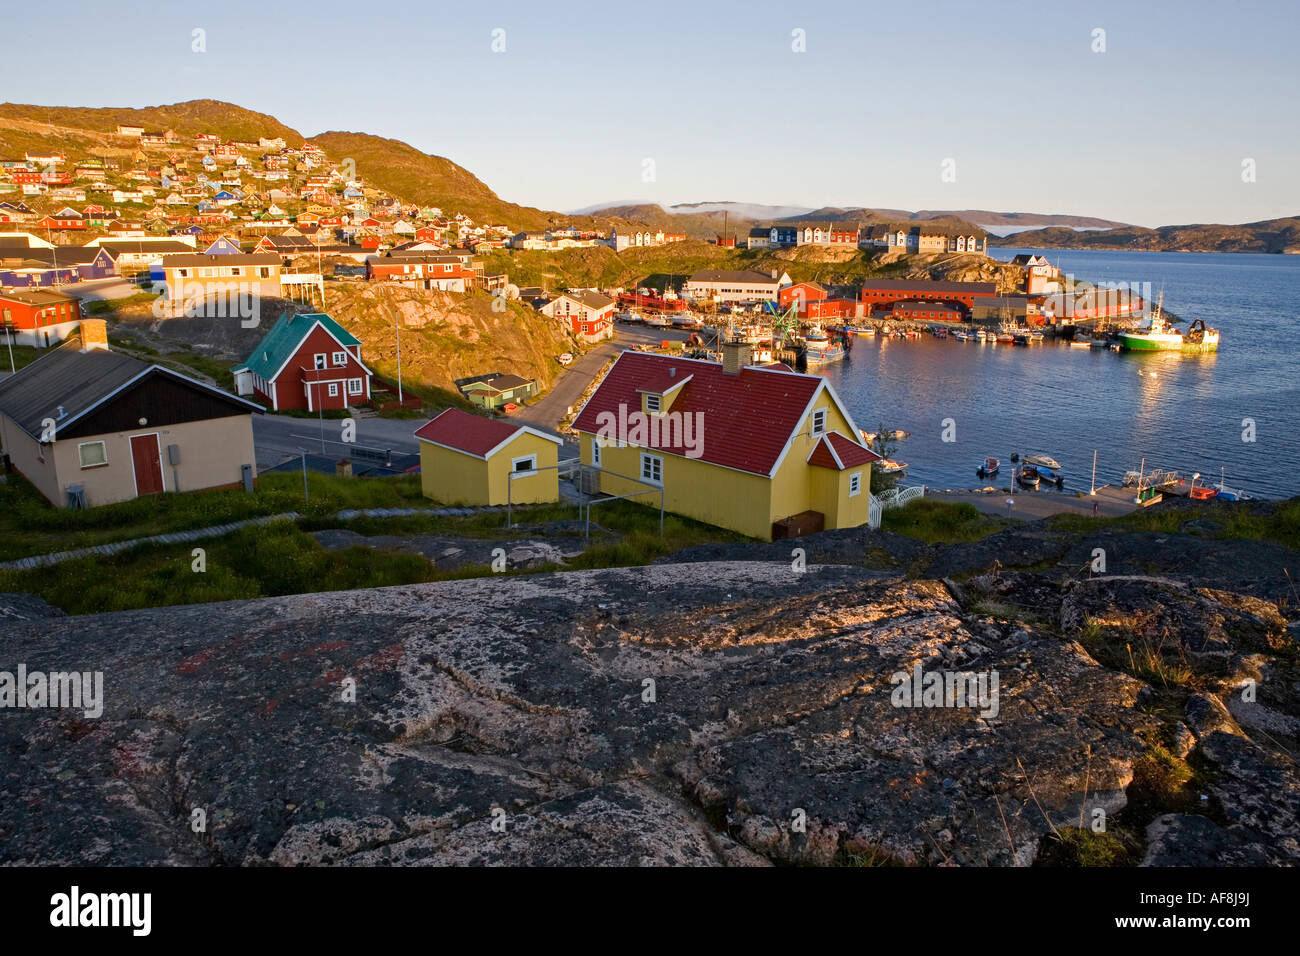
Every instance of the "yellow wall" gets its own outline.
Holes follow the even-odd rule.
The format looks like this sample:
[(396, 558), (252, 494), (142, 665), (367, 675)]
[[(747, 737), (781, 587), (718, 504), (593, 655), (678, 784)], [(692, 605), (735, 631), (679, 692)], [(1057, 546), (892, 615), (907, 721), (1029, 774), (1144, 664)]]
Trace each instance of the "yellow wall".
[[(486, 460), (438, 446), (426, 441), (421, 441), (421, 472), (422, 492), (427, 497), (446, 504), (482, 505), (506, 505), (508, 499), (515, 504), (550, 503), (558, 500), (558, 447), (555, 443), (522, 431), (517, 437)], [(536, 453), (539, 470), (530, 476), (508, 480), (512, 459)]]
[[(66, 489), (71, 484), (83, 484), (88, 507), (103, 505), (137, 498), (130, 437), (158, 433), (165, 492), (188, 491), (236, 485), (242, 480), (241, 465), (256, 465), (250, 413), (178, 424), (160, 428), (145, 427), (123, 432), (58, 440), (42, 448), (8, 418), (0, 426), (3, 441), (15, 467), (55, 505), (66, 506)], [(82, 469), (77, 446), (86, 441), (105, 441), (107, 465)], [(174, 468), (168, 462), (167, 449), (172, 443), (180, 447), (180, 464)]]
[[(851, 426), (827, 393), (823, 392), (802, 422), (780, 467), (772, 479), (728, 469), (700, 460), (653, 452), (663, 457), (664, 504), (669, 511), (769, 541), (773, 522), (812, 509), (824, 513), (826, 529), (858, 526), (867, 522), (869, 465), (841, 472), (809, 465), (807, 459), (818, 439), (811, 435), (812, 412), (819, 408), (827, 410), (826, 429), (852, 437)], [(620, 448), (611, 443), (601, 448), (601, 469), (634, 478), (639, 477), (641, 449), (631, 446)], [(604, 494), (617, 495), (646, 491), (629, 500), (657, 508), (660, 496), (638, 482), (602, 472), (600, 489)], [(582, 433), (579, 453), (584, 464), (592, 465), (593, 434)], [(848, 498), (850, 473), (863, 471), (861, 494)]]

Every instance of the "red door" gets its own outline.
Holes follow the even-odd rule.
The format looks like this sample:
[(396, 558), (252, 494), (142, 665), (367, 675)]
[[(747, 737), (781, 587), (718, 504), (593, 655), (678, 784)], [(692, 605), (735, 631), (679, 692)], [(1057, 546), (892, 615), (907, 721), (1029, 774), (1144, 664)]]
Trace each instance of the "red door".
[(138, 495), (156, 494), (164, 492), (163, 475), (161, 463), (159, 438), (156, 434), (132, 436), (131, 441), (132, 458), (134, 466), (136, 489)]

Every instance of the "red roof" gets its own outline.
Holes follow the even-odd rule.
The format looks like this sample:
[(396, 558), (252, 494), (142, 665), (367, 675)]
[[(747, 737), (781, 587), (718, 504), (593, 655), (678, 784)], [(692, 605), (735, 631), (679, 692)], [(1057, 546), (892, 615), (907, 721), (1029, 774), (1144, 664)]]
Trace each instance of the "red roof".
[[(641, 390), (662, 385), (671, 370), (676, 369), (675, 379), (691, 377), (671, 405), (669, 413), (700, 414), (701, 429), (690, 436), (699, 446), (700, 460), (764, 476), (770, 476), (818, 390), (825, 382), (824, 378), (768, 368), (745, 367), (736, 375), (725, 374), (720, 363), (628, 351), (622, 353), (573, 423), (573, 429), (595, 435), (608, 420), (599, 418), (606, 412), (619, 422), (619, 406), (625, 406), (624, 417), (641, 411)], [(685, 457), (687, 449), (678, 428), (662, 429), (656, 449)]]
[(449, 448), (482, 458), (519, 433), (530, 429), (477, 415), (453, 408), (448, 408), (415, 431), (416, 437)]
[(831, 432), (823, 437), (814, 448), (807, 461), (811, 464), (840, 471), (868, 464), (882, 459), (872, 451), (837, 432)]

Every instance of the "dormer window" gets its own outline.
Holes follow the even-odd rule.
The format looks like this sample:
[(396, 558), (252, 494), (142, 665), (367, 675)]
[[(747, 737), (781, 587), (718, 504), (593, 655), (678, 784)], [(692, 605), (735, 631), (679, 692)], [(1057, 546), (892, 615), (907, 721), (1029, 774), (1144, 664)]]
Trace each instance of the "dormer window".
[(813, 412), (812, 419), (812, 435), (821, 435), (825, 433), (826, 429), (826, 409), (818, 409)]
[(657, 413), (661, 411), (662, 395), (654, 393), (648, 393), (645, 397), (645, 404), (647, 413)]

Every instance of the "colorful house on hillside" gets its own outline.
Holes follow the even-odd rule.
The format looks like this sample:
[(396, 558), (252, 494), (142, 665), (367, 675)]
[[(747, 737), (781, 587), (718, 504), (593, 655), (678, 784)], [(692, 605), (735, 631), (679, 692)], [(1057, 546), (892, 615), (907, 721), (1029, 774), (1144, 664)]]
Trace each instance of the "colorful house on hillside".
[(512, 374), (492, 374), (457, 380), (456, 384), (466, 398), (473, 403), (490, 410), (497, 410), (509, 405), (521, 403), (537, 392), (536, 381)]
[(76, 331), (81, 321), (79, 300), (55, 291), (39, 289), (23, 290), (0, 290), (0, 326), (14, 344), (45, 347), (58, 343)]
[(420, 443), (422, 492), (425, 496), (447, 504), (492, 505), (550, 503), (558, 500), (558, 454), (562, 440), (532, 428), (483, 417), (450, 407), (414, 432)]
[(825, 378), (793, 372), (783, 365), (751, 366), (748, 343), (725, 343), (721, 363), (628, 351), (621, 354), (575, 419), (583, 464), (598, 469), (598, 491), (613, 495), (638, 495), (630, 500), (657, 506), (660, 490), (667, 510), (764, 540), (785, 536), (792, 525), (805, 531), (854, 527), (868, 523), (871, 464), (879, 457), (864, 446), (850, 414)]
[(593, 290), (585, 289), (565, 292), (541, 307), (539, 311), (564, 323), (568, 331), (582, 342), (593, 343), (613, 338), (613, 316), (615, 305), (615, 299)]
[(369, 401), (371, 372), (361, 361), (361, 342), (326, 313), (283, 315), (262, 340), (244, 364), (232, 369), (238, 394), (255, 396), (275, 411), (294, 409), (309, 411), (346, 409), (351, 402)]

